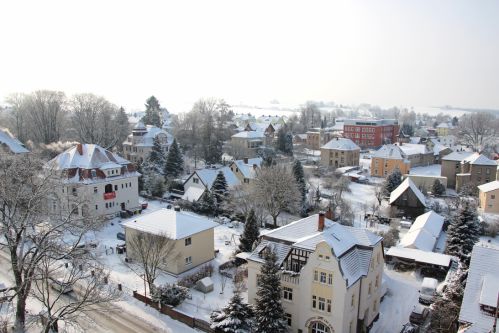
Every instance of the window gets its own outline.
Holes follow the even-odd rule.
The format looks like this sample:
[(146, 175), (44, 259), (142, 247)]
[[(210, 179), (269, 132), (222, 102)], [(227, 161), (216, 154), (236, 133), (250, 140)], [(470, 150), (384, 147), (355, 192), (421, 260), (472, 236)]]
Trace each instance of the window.
[(373, 303), (373, 312), (376, 312), (377, 310), (377, 303), (376, 299)]
[(118, 185), (115, 185), (114, 188), (116, 192), (118, 189)]
[(370, 282), (368, 288), (368, 295), (370, 296), (372, 292), (372, 282)]
[(318, 255), (318, 258), (322, 260), (323, 259), (323, 255), (319, 254), (321, 255)]
[(248, 184), (249, 183), (249, 179), (248, 178), (244, 178), (244, 183)]
[(190, 256), (188, 257), (186, 257), (185, 260), (185, 265), (189, 265), (192, 264), (192, 257)]
[(316, 269), (314, 272), (314, 281), (318, 281), (318, 272)]
[(121, 186), (122, 190), (124, 188), (124, 184), (122, 182)]
[(375, 281), (375, 288), (378, 288), (379, 282), (379, 275), (377, 275)]
[(327, 299), (327, 312), (330, 313), (331, 313), (331, 299)]
[(334, 274), (330, 273), (328, 275), (328, 284), (331, 285), (332, 285), (333, 281), (333, 275)]
[(108, 203), (105, 203), (105, 207), (108, 208)]
[(317, 299), (315, 295), (313, 295), (312, 298), (312, 306), (315, 310), (316, 306), (316, 303)]
[(292, 301), (293, 297), (293, 288), (283, 287), (283, 298), (287, 300)]
[(192, 242), (191, 237), (187, 238), (185, 240), (185, 246), (188, 246), (192, 244)]
[(91, 176), (92, 178), (96, 178), (97, 176), (96, 171), (97, 170), (93, 169), (91, 171)]
[(98, 188), (96, 187), (94, 187), (94, 194), (98, 193)]
[(325, 298), (319, 297), (318, 309), (321, 311), (325, 311)]
[(130, 181), (129, 183), (129, 187), (131, 188), (132, 187), (132, 183)]
[(494, 200), (495, 199), (495, 195), (491, 195), (491, 199)]
[(330, 257), (329, 256), (325, 256), (325, 260), (328, 261), (330, 260)]
[(198, 184), (199, 183), (199, 179), (194, 177), (193, 179), (193, 183)]
[(77, 196), (77, 190), (74, 186), (72, 189), (72, 194), (73, 196)]
[(349, 333), (353, 333), (353, 321), (350, 321), (349, 326)]
[(290, 326), (292, 325), (292, 315), (288, 313), (285, 313), (285, 316), (287, 321), (287, 325)]
[(326, 283), (326, 274), (325, 272), (321, 272), (320, 275), (320, 282), (322, 283)]
[(98, 210), (98, 205), (95, 205), (95, 209)]
[(354, 307), (355, 301), (355, 294), (352, 294), (351, 299), (351, 307)]

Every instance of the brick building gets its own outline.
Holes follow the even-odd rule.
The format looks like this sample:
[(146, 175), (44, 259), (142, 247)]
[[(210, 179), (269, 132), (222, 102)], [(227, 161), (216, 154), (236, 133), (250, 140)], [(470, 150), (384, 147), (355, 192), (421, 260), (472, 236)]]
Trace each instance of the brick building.
[(399, 132), (399, 128), (398, 121), (393, 119), (351, 119), (346, 121), (345, 119), (343, 131), (344, 132), (343, 136), (350, 139), (362, 148), (374, 148), (379, 147), (384, 144), (389, 144), (397, 142), (397, 136)]

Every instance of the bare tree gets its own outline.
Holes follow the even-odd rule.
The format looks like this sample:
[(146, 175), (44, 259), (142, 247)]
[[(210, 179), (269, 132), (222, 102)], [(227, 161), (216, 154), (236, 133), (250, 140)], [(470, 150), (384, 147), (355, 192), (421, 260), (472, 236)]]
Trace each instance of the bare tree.
[(51, 170), (44, 169), (42, 161), (33, 156), (4, 156), (0, 161), (0, 234), (4, 235), (0, 239), (0, 245), (8, 254), (11, 264), (10, 268), (15, 282), (16, 310), (15, 328), (18, 333), (24, 331), (26, 320), (26, 302), (31, 291), (34, 278), (41, 262), (49, 255), (53, 255), (55, 245), (59, 248), (60, 258), (74, 254), (86, 233), (96, 227), (97, 222), (93, 220), (79, 219), (74, 213), (80, 204), (75, 203), (71, 211), (55, 214), (48, 209), (48, 198), (52, 197), (54, 188), (60, 187)]
[(128, 265), (136, 274), (140, 276), (143, 274), (145, 280), (148, 285), (150, 291), (154, 288), (154, 284), (160, 269), (166, 267), (169, 262), (175, 262), (179, 255), (175, 248), (176, 241), (165, 234), (154, 234), (142, 232), (138, 232), (128, 239), (127, 236), (127, 251), (130, 257), (137, 259), (140, 263), (140, 269), (136, 269), (133, 265)]
[(475, 112), (473, 113), (463, 115), (459, 121), (458, 134), (463, 143), (472, 146), (475, 151), (480, 151), (485, 148), (485, 146), (496, 143), (497, 138), (495, 137), (499, 130), (499, 121), (493, 114), (486, 112)]
[(350, 186), (351, 182), (349, 178), (344, 176), (342, 176), (332, 185), (332, 189), (338, 194), (340, 200), (342, 197), (343, 192), (351, 192)]
[(296, 180), (290, 170), (281, 165), (275, 165), (268, 167), (263, 167), (257, 171), (257, 175), (252, 186), (250, 193), (250, 198), (259, 204), (272, 217), (274, 226), (277, 227), (277, 218), (284, 210), (295, 211), (299, 209), (299, 205), (301, 201), (301, 194)]
[(254, 211), (256, 219), (259, 225), (263, 225), (265, 221), (266, 214), (264, 209), (259, 202), (252, 200), (250, 194), (251, 188), (246, 185), (239, 185), (234, 187), (230, 190), (228, 200), (223, 204), (225, 205), (224, 209), (227, 211), (233, 212), (238, 215), (246, 217), (252, 209)]
[[(83, 252), (72, 256), (69, 261), (70, 265), (66, 266), (64, 262), (58, 259), (58, 251), (56, 250), (53, 256), (44, 256), (40, 261), (34, 273), (31, 296), (42, 304), (43, 310), (41, 314), (44, 333), (48, 333), (52, 331), (58, 331), (59, 322), (64, 321), (67, 325), (80, 326), (78, 319), (81, 313), (93, 311), (99, 306), (99, 312), (109, 308), (110, 302), (118, 299), (121, 293), (107, 283), (109, 275), (101, 266), (93, 264)], [(73, 291), (78, 297), (69, 297), (65, 295)]]
[(380, 206), (384, 197), (384, 191), (383, 187), (381, 183), (376, 183), (374, 186), (374, 194), (376, 199), (378, 203), (378, 206)]

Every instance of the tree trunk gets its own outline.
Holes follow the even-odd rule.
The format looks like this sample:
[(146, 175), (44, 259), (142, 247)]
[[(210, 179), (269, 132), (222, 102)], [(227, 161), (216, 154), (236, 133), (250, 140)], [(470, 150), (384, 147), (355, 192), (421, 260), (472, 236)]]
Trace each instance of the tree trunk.
[(26, 308), (26, 298), (22, 296), (24, 295), (22, 294), (18, 294), (17, 298), (16, 309), (16, 318), (15, 323), (14, 332), (19, 333), (21, 333), (25, 331), (25, 326), (26, 314), (25, 310)]
[(272, 216), (273, 220), (273, 224), (276, 229), (277, 227), (277, 219), (278, 215), (274, 216)]

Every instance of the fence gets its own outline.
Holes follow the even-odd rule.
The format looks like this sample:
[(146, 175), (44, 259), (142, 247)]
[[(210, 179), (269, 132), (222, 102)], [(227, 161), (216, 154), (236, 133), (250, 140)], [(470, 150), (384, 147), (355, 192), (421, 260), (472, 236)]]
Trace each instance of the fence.
[(162, 305), (158, 302), (153, 302), (150, 298), (133, 291), (133, 297), (142, 302), (154, 308), (160, 312), (193, 328), (196, 328), (208, 333), (215, 333), (215, 330), (211, 329), (209, 323), (203, 320), (196, 318), (190, 316), (184, 313), (180, 312), (176, 310), (172, 307), (167, 305)]

